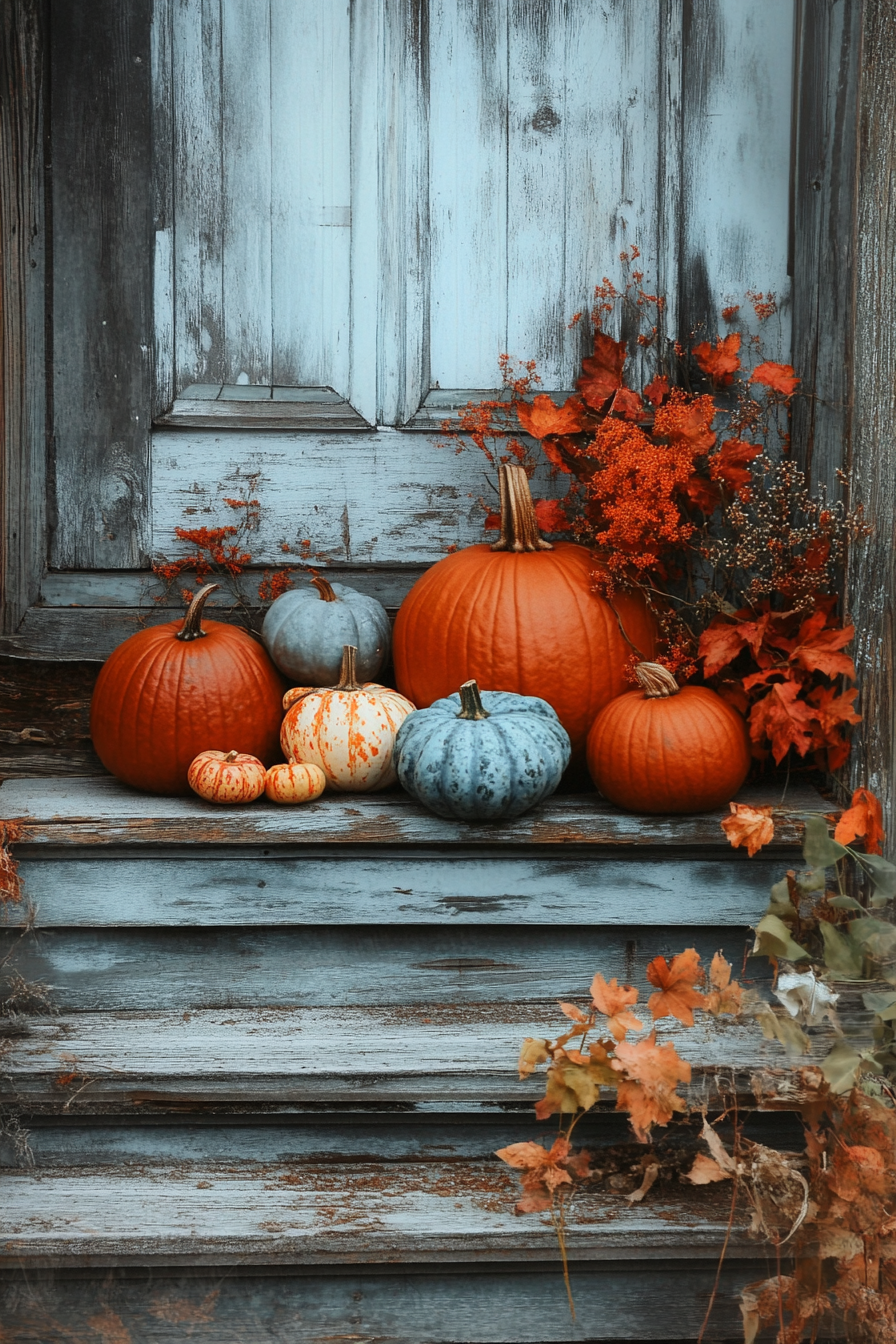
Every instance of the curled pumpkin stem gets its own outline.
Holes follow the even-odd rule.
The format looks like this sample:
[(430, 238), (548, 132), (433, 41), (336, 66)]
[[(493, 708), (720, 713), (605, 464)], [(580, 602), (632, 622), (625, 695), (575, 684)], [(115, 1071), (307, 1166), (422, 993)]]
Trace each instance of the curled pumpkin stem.
[(336, 602), (339, 600), (330, 583), (321, 575), (316, 574), (310, 580), (310, 584), (315, 587), (322, 600), (326, 602)]
[(660, 664), (649, 662), (639, 662), (635, 668), (635, 676), (640, 686), (644, 691), (646, 698), (668, 698), (678, 693), (680, 688), (675, 678), (669, 670)]
[(177, 632), (175, 638), (181, 641), (186, 642), (205, 637), (206, 633), (201, 627), (201, 619), (204, 606), (211, 593), (219, 588), (219, 584), (211, 583), (201, 588), (193, 598), (186, 612), (181, 630)]

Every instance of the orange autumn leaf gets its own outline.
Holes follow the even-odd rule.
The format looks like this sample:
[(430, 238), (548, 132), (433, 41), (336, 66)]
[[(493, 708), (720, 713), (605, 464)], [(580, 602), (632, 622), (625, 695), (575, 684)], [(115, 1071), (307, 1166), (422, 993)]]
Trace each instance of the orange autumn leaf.
[(558, 1005), (563, 1013), (574, 1022), (579, 1023), (586, 1023), (590, 1019), (579, 1008), (571, 1003), (562, 1001), (558, 1001)]
[(717, 435), (710, 429), (718, 410), (710, 396), (702, 396), (691, 399), (676, 391), (667, 403), (657, 410), (654, 419), (654, 434), (668, 439), (671, 444), (679, 447), (686, 446), (694, 455), (707, 453), (714, 447)]
[(599, 411), (622, 384), (622, 371), (627, 355), (626, 342), (616, 342), (601, 332), (596, 332), (594, 340), (594, 355), (582, 361), (583, 376), (578, 379), (576, 384), (588, 405)]
[(742, 1008), (743, 989), (737, 982), (731, 980), (732, 967), (720, 951), (713, 955), (709, 976), (712, 989), (705, 997), (704, 1009), (716, 1016), (723, 1014), (738, 1015)]
[(552, 1205), (555, 1193), (559, 1187), (571, 1184), (574, 1176), (581, 1179), (589, 1175), (589, 1153), (583, 1150), (573, 1155), (569, 1140), (564, 1137), (557, 1137), (549, 1152), (535, 1142), (523, 1142), (510, 1145), (496, 1152), (496, 1156), (512, 1167), (523, 1172), (522, 1183), (525, 1194), (515, 1207), (518, 1214), (548, 1210)]
[(617, 1041), (624, 1038), (628, 1030), (640, 1031), (643, 1024), (628, 1009), (638, 1001), (638, 990), (630, 986), (619, 986), (615, 977), (608, 983), (599, 972), (594, 977), (591, 987), (592, 1000), (595, 1007), (609, 1019), (607, 1025), (609, 1030)]
[(866, 853), (882, 854), (882, 844), (886, 834), (883, 827), (882, 805), (874, 793), (864, 788), (858, 788), (853, 794), (850, 807), (842, 815), (835, 829), (834, 838), (840, 844), (847, 845), (856, 838), (863, 838)]
[(804, 756), (811, 746), (813, 713), (812, 706), (799, 698), (802, 686), (799, 682), (789, 679), (781, 683), (775, 683), (770, 687), (767, 695), (752, 707), (749, 718), (750, 739), (755, 743), (760, 743), (766, 738), (770, 741), (774, 760), (779, 765), (792, 745), (800, 755)]
[(770, 843), (774, 836), (774, 824), (771, 806), (752, 807), (747, 805), (730, 802), (730, 815), (722, 820), (721, 825), (732, 847), (737, 848), (744, 844), (750, 857), (766, 844)]
[(676, 1111), (681, 1112), (687, 1109), (685, 1100), (677, 1094), (677, 1083), (691, 1081), (691, 1066), (679, 1057), (672, 1042), (658, 1047), (654, 1030), (645, 1040), (634, 1043), (620, 1042), (616, 1048), (613, 1068), (624, 1075), (617, 1087), (617, 1110), (628, 1111), (632, 1125), (639, 1140), (646, 1141), (653, 1124), (666, 1125)]
[(740, 367), (739, 351), (741, 343), (741, 333), (735, 332), (723, 338), (717, 337), (715, 347), (707, 340), (693, 347), (693, 353), (701, 370), (719, 386), (727, 386), (732, 383), (734, 374)]
[(695, 472), (689, 477), (685, 488), (689, 501), (707, 514), (711, 514), (720, 503), (720, 494), (718, 486), (699, 473)]
[(752, 374), (748, 382), (761, 384), (788, 397), (792, 394), (800, 380), (791, 365), (767, 361), (759, 365)]
[(658, 956), (648, 965), (646, 974), (649, 982), (657, 987), (657, 992), (650, 996), (648, 1006), (655, 1021), (666, 1016), (673, 1016), (687, 1026), (692, 1026), (694, 1022), (692, 1008), (703, 1006), (704, 996), (693, 987), (705, 979), (698, 952), (692, 948), (674, 956), (670, 964), (663, 956)]
[(637, 393), (625, 387), (621, 387), (616, 393), (610, 408), (611, 412), (628, 420), (637, 420), (643, 416), (644, 408), (640, 398)]
[(643, 388), (643, 396), (655, 406), (659, 406), (668, 394), (670, 389), (669, 381), (665, 376), (657, 375)]
[(797, 643), (790, 656), (790, 660), (797, 663), (808, 671), (820, 671), (831, 677), (842, 675), (855, 679), (856, 670), (852, 659), (839, 651), (854, 638), (854, 626), (825, 628), (828, 616), (824, 610), (814, 612), (802, 623), (797, 638)]
[(539, 527), (544, 533), (560, 532), (568, 528), (568, 520), (560, 502), (552, 499), (542, 499), (535, 502), (534, 509), (536, 520)]
[(837, 728), (843, 724), (855, 724), (862, 721), (862, 716), (855, 710), (853, 702), (858, 694), (858, 688), (854, 687), (838, 695), (836, 688), (820, 686), (813, 689), (807, 696), (807, 702), (813, 707), (813, 714), (818, 723), (822, 735), (828, 742)]
[(709, 465), (711, 478), (715, 481), (721, 481), (741, 498), (746, 500), (750, 498), (750, 489), (752, 485), (752, 474), (748, 465), (763, 451), (760, 446), (734, 438), (724, 441), (719, 451), (711, 458)]
[(538, 394), (530, 405), (522, 401), (515, 403), (516, 415), (523, 430), (528, 434), (540, 440), (549, 435), (556, 436), (576, 433), (582, 429), (584, 408), (581, 397), (571, 396), (558, 408), (547, 394)]
[(532, 1074), (537, 1066), (550, 1058), (547, 1041), (539, 1038), (526, 1038), (521, 1049), (518, 1062), (519, 1077), (522, 1079)]

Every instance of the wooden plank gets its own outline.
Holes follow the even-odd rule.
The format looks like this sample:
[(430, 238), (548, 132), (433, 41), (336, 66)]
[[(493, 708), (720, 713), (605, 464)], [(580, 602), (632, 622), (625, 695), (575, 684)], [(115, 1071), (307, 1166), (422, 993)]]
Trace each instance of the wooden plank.
[[(371, 426), (344, 400), (330, 406), (316, 401), (304, 404), (300, 401), (207, 401), (184, 397), (176, 400), (170, 410), (157, 417), (156, 424), (178, 428), (206, 428), (323, 431), (368, 430)], [(245, 388), (246, 393), (257, 389)]]
[(864, 718), (864, 732), (855, 744), (849, 768), (850, 786), (869, 786), (882, 798), (891, 854), (896, 833), (896, 787), (892, 768), (896, 743), (896, 696), (893, 689), (896, 656), (893, 614), (893, 538), (896, 527), (896, 401), (893, 394), (893, 369), (896, 364), (896, 333), (887, 315), (896, 291), (896, 202), (892, 189), (896, 168), (896, 120), (893, 116), (890, 78), (896, 56), (896, 8), (879, 0), (868, 0), (862, 7), (862, 78), (859, 108), (854, 290), (855, 315), (851, 421), (850, 501), (864, 506), (874, 534), (852, 547), (847, 574), (847, 607), (855, 619), (857, 631), (853, 650), (859, 674), (860, 693), (857, 705)]
[(385, 12), (380, 0), (354, 0), (350, 7), (351, 167), (351, 322), (350, 379), (347, 397), (353, 407), (370, 423), (377, 423), (378, 401), (378, 341), (381, 204), (379, 192), (380, 116), (380, 86), (385, 74), (379, 61)]
[(432, 384), (455, 388), (496, 386), (499, 381), (497, 358), (507, 347), (507, 157), (508, 0), (494, 0), (489, 5), (461, 6), (450, 0), (435, 0), (430, 7), (430, 188), (430, 363)]
[[(192, 798), (169, 799), (138, 793), (112, 779), (72, 781), (45, 779), (10, 781), (0, 786), (0, 815), (21, 821), (23, 843), (60, 845), (124, 843), (142, 845), (171, 843), (258, 844), (468, 844), (477, 846), (501, 844), (659, 846), (684, 849), (704, 846), (727, 853), (729, 844), (720, 826), (722, 813), (673, 816), (645, 816), (626, 813), (602, 802), (596, 795), (557, 795), (516, 820), (467, 824), (432, 816), (401, 792), (375, 795), (326, 795), (319, 801), (292, 810), (263, 801), (247, 806), (223, 808)], [(827, 804), (813, 791), (791, 790), (784, 805), (770, 790), (746, 789), (738, 797), (743, 801), (771, 803), (776, 826), (775, 848), (791, 849), (799, 845), (805, 812), (825, 810)]]
[(56, 524), (50, 561), (59, 568), (130, 567), (145, 565), (152, 546), (149, 512), (149, 438), (152, 406), (153, 294), (152, 268), (154, 255), (151, 78), (151, 0), (97, 0), (89, 5), (54, 4), (50, 34), (52, 103), (53, 380)]
[(686, 342), (696, 328), (713, 337), (722, 328), (720, 313), (726, 305), (741, 304), (736, 326), (746, 333), (761, 327), (745, 294), (750, 289), (776, 295), (778, 312), (761, 324), (764, 358), (789, 361), (791, 349), (790, 287), (788, 257), (794, 16), (794, 0), (755, 0), (751, 5), (698, 3), (685, 5), (683, 96), (683, 216), (679, 263), (679, 331)]
[(844, 494), (836, 473), (849, 461), (848, 437), (853, 429), (849, 409), (853, 373), (854, 217), (856, 202), (856, 145), (862, 6), (854, 0), (830, 0), (825, 5), (801, 3), (797, 53), (796, 148), (793, 190), (793, 365), (813, 395), (795, 399), (792, 415), (793, 443), (813, 481), (824, 485), (835, 500)]
[(98, 669), (96, 665), (87, 663), (68, 664), (62, 676), (59, 664), (2, 659), (0, 663), (0, 778), (36, 775), (100, 774), (105, 773), (93, 751), (89, 735), (89, 704)]
[(225, 362), (223, 274), (222, 85), (222, 44), (220, 4), (201, 0), (172, 0), (172, 85), (170, 98), (174, 128), (172, 159), (174, 250), (174, 351), (173, 392), (197, 381), (224, 381)]
[[(40, 1175), (6, 1174), (0, 1225), (0, 1258), (7, 1264), (79, 1264), (262, 1264), (325, 1265), (400, 1261), (411, 1264), (536, 1260), (558, 1262), (556, 1235), (548, 1220), (517, 1218), (512, 1210), (519, 1191), (515, 1175), (495, 1159), (489, 1162), (390, 1164), (386, 1180), (381, 1166), (307, 1165), (242, 1166), (238, 1174), (215, 1167), (158, 1167), (142, 1173), (129, 1169), (41, 1171)], [(623, 1260), (629, 1258), (716, 1259), (725, 1235), (730, 1201), (727, 1190), (674, 1193), (636, 1206), (602, 1191), (582, 1193), (567, 1214), (567, 1247), (572, 1260)], [(728, 1253), (736, 1258), (756, 1254), (745, 1234), (746, 1214), (736, 1216)]]
[(154, 382), (152, 412), (154, 418), (170, 407), (175, 395), (175, 219), (174, 146), (175, 130), (174, 101), (173, 0), (158, 0), (153, 9), (151, 36), (152, 42), (152, 115), (155, 249), (153, 267)]
[(273, 381), (284, 384), (321, 383), (347, 393), (350, 373), (352, 209), (350, 159), (350, 14), (348, 5), (322, 6), (314, 0), (271, 0), (272, 323), (273, 335)]
[(741, 1326), (739, 1298), (744, 1283), (767, 1277), (768, 1264), (738, 1257), (732, 1265), (722, 1265), (716, 1284), (713, 1264), (610, 1262), (607, 1266), (574, 1264), (571, 1278), (578, 1320), (571, 1320), (557, 1266), (486, 1271), (473, 1264), (431, 1272), (310, 1274), (255, 1275), (232, 1265), (226, 1274), (186, 1275), (170, 1270), (95, 1271), (62, 1277), (56, 1270), (6, 1271), (5, 1321), (18, 1344), (71, 1344), (72, 1339), (88, 1339), (100, 1324), (111, 1341), (151, 1340), (156, 1344), (182, 1344), (185, 1321), (191, 1342), (217, 1344), (224, 1338), (246, 1344), (294, 1344), (298, 1341), (353, 1340), (363, 1344), (453, 1344), (460, 1338), (486, 1344), (569, 1344), (576, 1340), (695, 1340), (711, 1295), (715, 1293), (713, 1312), (703, 1338), (710, 1342), (738, 1339)]
[(270, 0), (223, 0), (221, 7), (221, 68), (223, 255), (224, 383), (270, 384), (272, 377), (271, 64)]
[[(475, 1003), (418, 1001), (363, 1008), (353, 1006), (289, 1007), (158, 1008), (63, 1012), (55, 1019), (29, 1020), (26, 1033), (12, 1038), (4, 1064), (3, 1097), (31, 1114), (80, 1116), (110, 1113), (136, 1115), (190, 1111), (320, 1115), (321, 1111), (377, 1112), (397, 1123), (403, 1114), (486, 1116), (507, 1111), (528, 1117), (544, 1089), (543, 1076), (519, 1080), (515, 1061), (525, 1037), (554, 1039), (564, 1022), (556, 1003), (529, 996)], [(755, 1022), (721, 1018), (691, 1031), (667, 1021), (662, 1034), (693, 1067), (692, 1083), (684, 1091), (694, 1106), (718, 1105), (720, 1092), (735, 1090), (748, 1110), (753, 1104), (748, 1080), (759, 1068), (784, 1077), (791, 1066), (779, 1044), (765, 1040)], [(832, 1047), (833, 1031), (813, 1031), (812, 1050), (803, 1062), (819, 1062)], [(583, 1005), (596, 961), (572, 992)], [(558, 972), (550, 989), (559, 994), (570, 987)], [(603, 1092), (603, 1111), (613, 1108), (613, 1089)]]
[[(276, 854), (191, 848), (173, 857), (165, 851), (133, 859), (127, 850), (31, 855), (20, 860), (20, 874), (31, 902), (38, 908), (37, 927), (143, 927), (407, 924), (494, 925), (652, 925), (741, 929), (755, 922), (767, 903), (769, 889), (782, 874), (781, 856), (750, 860), (737, 854), (707, 857), (639, 849), (619, 859), (559, 847), (548, 857), (452, 847), (451, 853), (430, 849), (404, 854), (373, 849), (334, 856), (332, 849), (278, 849)], [(16, 909), (7, 911), (8, 923), (16, 924)]]
[(45, 6), (36, 0), (24, 0), (4, 6), (0, 15), (0, 427), (0, 630), (14, 632), (38, 592), (47, 550), (46, 479), (45, 287), (44, 119), (46, 94)]

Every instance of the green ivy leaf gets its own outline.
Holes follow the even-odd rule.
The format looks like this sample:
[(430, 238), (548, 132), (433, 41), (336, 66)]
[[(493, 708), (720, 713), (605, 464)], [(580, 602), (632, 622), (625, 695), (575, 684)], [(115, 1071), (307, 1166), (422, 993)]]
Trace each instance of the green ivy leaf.
[(759, 922), (755, 929), (756, 937), (751, 955), (763, 955), (796, 962), (809, 959), (810, 954), (793, 940), (786, 925), (776, 914), (766, 914)]
[(796, 880), (797, 889), (802, 893), (806, 894), (825, 889), (826, 885), (825, 868), (810, 868), (797, 875)]
[(841, 1094), (850, 1090), (854, 1085), (859, 1068), (862, 1062), (861, 1056), (846, 1041), (838, 1041), (819, 1066), (832, 1091), (836, 1094)]
[(865, 992), (862, 996), (864, 1006), (884, 1021), (890, 1021), (896, 1018), (896, 992)]
[(852, 938), (841, 933), (825, 920), (819, 924), (824, 943), (825, 963), (828, 969), (838, 977), (850, 979), (863, 979), (863, 950)]
[(828, 824), (822, 816), (808, 816), (805, 822), (805, 832), (803, 848), (803, 858), (808, 868), (813, 869), (818, 868), (825, 869), (834, 865), (847, 853), (846, 848), (831, 838), (828, 831)]
[(864, 907), (857, 901), (853, 898), (848, 896), (836, 896), (828, 899), (828, 905), (836, 909), (847, 910), (855, 910), (864, 913)]
[(896, 954), (896, 926), (886, 921), (870, 917), (859, 920), (851, 921), (849, 926), (850, 936), (864, 951), (868, 955), (881, 960), (892, 960)]

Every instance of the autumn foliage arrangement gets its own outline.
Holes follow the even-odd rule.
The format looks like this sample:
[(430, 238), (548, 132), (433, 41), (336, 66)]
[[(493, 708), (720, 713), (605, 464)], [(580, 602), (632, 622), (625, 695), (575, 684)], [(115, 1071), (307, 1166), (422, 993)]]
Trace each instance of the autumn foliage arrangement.
[[(854, 664), (845, 650), (854, 632), (838, 613), (837, 575), (849, 541), (867, 531), (861, 514), (811, 492), (790, 453), (789, 416), (801, 380), (790, 365), (762, 359), (760, 340), (730, 329), (686, 346), (665, 337), (665, 302), (645, 289), (635, 246), (621, 256), (628, 278), (620, 290), (607, 278), (596, 288), (591, 315), (594, 348), (583, 361), (576, 392), (561, 403), (536, 390), (539, 379), (532, 360), (517, 367), (506, 355), (500, 361), (507, 393), (501, 398), (470, 404), (446, 434), (460, 452), (470, 441), (494, 464), (516, 460), (533, 472), (540, 457), (569, 482), (563, 499), (540, 501), (537, 518), (542, 529), (570, 536), (590, 547), (595, 557), (594, 586), (607, 599), (635, 589), (644, 595), (659, 622), (664, 640), (655, 658), (683, 682), (698, 677), (746, 716), (754, 757), (779, 763), (794, 757), (823, 769), (836, 769), (847, 759), (849, 725), (858, 722)], [(776, 310), (772, 295), (751, 295), (758, 319), (765, 320)], [(740, 310), (733, 306), (722, 313), (723, 326), (731, 329)], [(626, 338), (616, 340), (604, 329), (616, 322)], [(633, 662), (646, 656), (632, 640)], [(497, 526), (497, 517), (489, 510), (485, 526)]]

